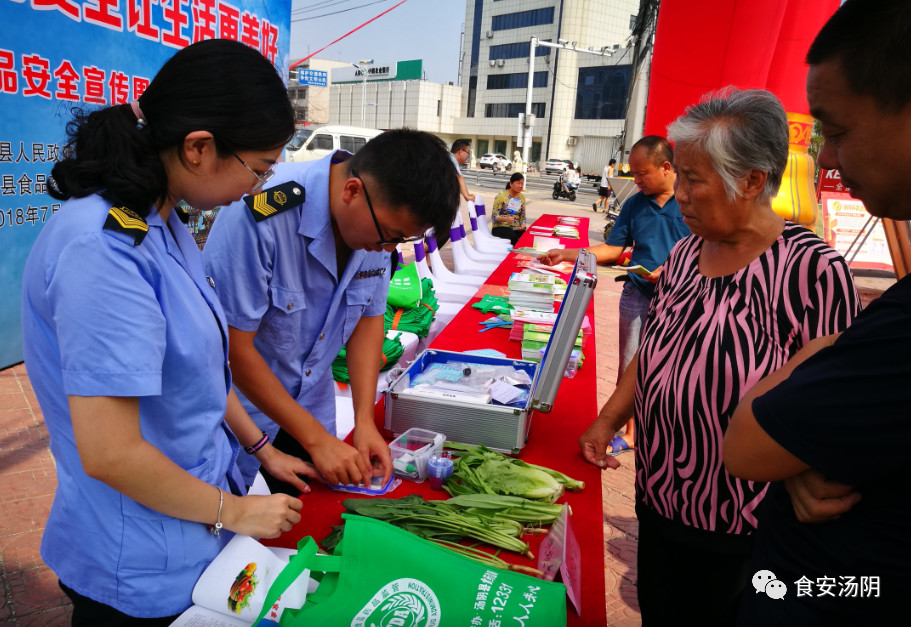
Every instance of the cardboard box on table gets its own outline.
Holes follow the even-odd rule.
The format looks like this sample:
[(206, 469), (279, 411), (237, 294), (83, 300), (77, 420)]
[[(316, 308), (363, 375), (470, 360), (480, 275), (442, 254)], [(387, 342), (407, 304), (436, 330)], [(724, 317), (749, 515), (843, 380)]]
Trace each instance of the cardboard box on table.
[[(445, 434), (447, 440), (468, 444), (481, 444), (501, 452), (517, 453), (525, 446), (533, 411), (548, 413), (551, 409), (597, 282), (597, 270), (594, 256), (583, 249), (579, 255), (543, 358), (539, 364), (535, 362), (428, 349), (421, 353), (403, 374), (393, 382), (385, 393), (385, 428), (398, 436), (413, 426)], [(400, 393), (410, 385), (411, 380), (433, 364), (449, 361), (488, 365), (508, 365), (526, 372), (534, 383), (524, 407), (474, 403), (444, 398), (431, 398)]]

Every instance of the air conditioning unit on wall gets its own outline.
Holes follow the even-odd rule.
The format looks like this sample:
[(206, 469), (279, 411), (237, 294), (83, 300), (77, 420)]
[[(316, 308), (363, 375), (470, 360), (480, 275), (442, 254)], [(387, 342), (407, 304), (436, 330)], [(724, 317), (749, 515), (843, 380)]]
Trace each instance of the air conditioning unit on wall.
[(575, 137), (569, 137), (566, 142), (567, 146), (575, 146), (577, 142), (577, 138)]
[(495, 33), (491, 30), (487, 30), (489, 31), (486, 31), (486, 38), (490, 39), (493, 38), (494, 34)]
[(497, 61), (497, 65), (498, 67), (502, 67), (505, 65), (505, 61), (502, 59), (498, 59)]

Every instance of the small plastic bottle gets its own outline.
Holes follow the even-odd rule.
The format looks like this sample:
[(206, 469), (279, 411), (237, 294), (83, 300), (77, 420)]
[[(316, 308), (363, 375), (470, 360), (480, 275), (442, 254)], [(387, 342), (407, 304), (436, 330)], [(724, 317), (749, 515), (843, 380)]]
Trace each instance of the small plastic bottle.
[(453, 461), (449, 452), (442, 452), (441, 454), (432, 456), (427, 463), (427, 471), (431, 488), (437, 490), (443, 490), (443, 484), (447, 478), (453, 474)]

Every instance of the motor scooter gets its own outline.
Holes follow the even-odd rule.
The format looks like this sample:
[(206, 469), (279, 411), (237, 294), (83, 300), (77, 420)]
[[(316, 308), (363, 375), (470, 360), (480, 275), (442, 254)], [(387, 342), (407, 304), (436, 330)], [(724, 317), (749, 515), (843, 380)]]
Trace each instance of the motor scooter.
[(567, 183), (564, 190), (564, 177), (562, 174), (558, 181), (554, 183), (552, 196), (554, 200), (561, 198), (567, 198), (571, 201), (576, 201), (576, 191), (579, 185), (578, 183)]

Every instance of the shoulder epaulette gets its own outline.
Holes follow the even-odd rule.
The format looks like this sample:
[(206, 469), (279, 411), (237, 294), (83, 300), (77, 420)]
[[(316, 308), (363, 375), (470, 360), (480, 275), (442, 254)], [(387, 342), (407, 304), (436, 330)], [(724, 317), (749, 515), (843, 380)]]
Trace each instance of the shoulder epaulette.
[(143, 240), (148, 232), (149, 228), (147, 223), (144, 218), (132, 210), (126, 207), (112, 207), (109, 211), (108, 215), (103, 226), (104, 229), (116, 231), (127, 235), (133, 237), (134, 241), (134, 246), (138, 246)]
[(305, 203), (305, 187), (294, 181), (290, 181), (271, 188), (266, 189), (255, 195), (245, 197), (244, 199), (255, 221), (259, 222), (267, 218)]
[(175, 206), (174, 211), (179, 219), (184, 225), (189, 223), (190, 216), (189, 212), (185, 210), (179, 206)]

